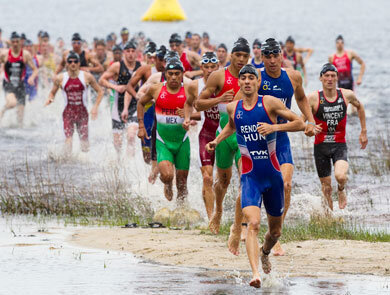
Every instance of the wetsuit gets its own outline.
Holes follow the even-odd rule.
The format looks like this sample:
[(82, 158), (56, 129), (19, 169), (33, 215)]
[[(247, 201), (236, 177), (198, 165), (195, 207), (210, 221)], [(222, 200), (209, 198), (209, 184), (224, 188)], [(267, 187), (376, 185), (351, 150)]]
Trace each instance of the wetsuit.
[(186, 99), (185, 89), (182, 82), (180, 90), (175, 94), (169, 93), (165, 82), (164, 82), (155, 104), (155, 108), (157, 121), (156, 147), (157, 151), (157, 162), (159, 163), (163, 161), (169, 161), (175, 165), (176, 169), (181, 170), (188, 170), (190, 163), (190, 144), (187, 132), (182, 126), (184, 119), (177, 115), (177, 108), (184, 108), (184, 106)]
[(77, 130), (79, 134), (80, 139), (84, 141), (88, 141), (88, 119), (87, 100), (88, 102), (87, 93), (87, 86), (85, 80), (85, 76), (83, 71), (80, 71), (78, 77), (74, 78), (69, 77), (69, 75), (66, 71), (63, 75), (62, 87), (65, 101), (65, 107), (63, 113), (63, 125), (65, 136), (68, 138), (73, 136), (74, 130), (74, 125), (76, 125)]
[(253, 58), (251, 59), (251, 63), (255, 68), (259, 69), (264, 68), (264, 63), (262, 62), (259, 64), (255, 63), (255, 58)]
[[(216, 159), (216, 164), (218, 168), (223, 169), (227, 169), (231, 167), (233, 163), (234, 158), (237, 166), (239, 160), (241, 156), (239, 151), (235, 134), (233, 134), (223, 141), (217, 146), (215, 151)], [(222, 89), (217, 96), (220, 96), (224, 93), (231, 89), (235, 90), (234, 91), (234, 95), (238, 92), (240, 88), (238, 84), (238, 78), (234, 77), (226, 66), (225, 71), (225, 80), (224, 85)], [(229, 121), (229, 116), (226, 109), (228, 102), (222, 102), (218, 104), (218, 108), (220, 116), (219, 126), (215, 136), (218, 136)]]
[(182, 63), (185, 70), (185, 72), (190, 71), (194, 70), (193, 69), (190, 63), (187, 58), (186, 52), (183, 52), (180, 58), (180, 60)]
[[(124, 108), (124, 102), (125, 92), (121, 93), (115, 92), (114, 101), (111, 114), (112, 116), (112, 124), (113, 132), (116, 133), (121, 132), (126, 126), (125, 122), (121, 118), (121, 114)], [(120, 68), (117, 81), (116, 83), (119, 85), (126, 85), (131, 78), (133, 73), (141, 66), (140, 62), (136, 61), (135, 66), (133, 70), (129, 70), (126, 66), (123, 60), (120, 63)], [(128, 116), (127, 121), (131, 123), (137, 123), (137, 100), (134, 98), (132, 98), (128, 110)]]
[(23, 51), (21, 48), (19, 55), (16, 57), (12, 56), (11, 49), (9, 49), (8, 56), (7, 60), (4, 66), (4, 71), (5, 77), (4, 75), (3, 85), (5, 93), (13, 93), (17, 100), (18, 104), (25, 105), (26, 92), (25, 91), (24, 79), (26, 71), (26, 66), (23, 57)]
[(321, 124), (322, 130), (320, 133), (315, 136), (314, 149), (314, 154), (317, 171), (319, 178), (326, 177), (331, 175), (331, 161), (334, 163), (339, 160), (343, 160), (347, 161), (347, 147), (345, 138), (345, 134), (347, 117), (347, 104), (340, 89), (337, 89), (337, 98), (332, 102), (327, 99), (322, 91), (318, 91), (318, 109), (314, 117), (316, 124)]
[[(264, 67), (261, 71), (261, 84), (258, 93), (261, 95), (270, 95), (280, 99), (289, 110), (291, 108), (291, 104), (292, 98), (294, 91), (292, 84), (285, 69), (281, 68), (281, 75), (277, 78), (273, 78), (269, 76), (266, 72)], [(276, 152), (280, 166), (286, 163), (293, 164), (293, 160), (291, 150), (289, 138), (286, 132), (277, 132), (277, 141)], [(278, 118), (277, 123), (286, 123), (286, 119)]]
[(347, 51), (345, 51), (344, 55), (340, 57), (339, 57), (335, 54), (334, 53), (333, 60), (333, 66), (334, 64), (338, 71), (338, 87), (353, 90), (353, 84), (352, 67), (352, 63), (348, 56)]
[(253, 206), (261, 207), (261, 203), (263, 200), (266, 212), (272, 216), (278, 217), (282, 215), (284, 210), (284, 188), (283, 179), (276, 153), (276, 132), (265, 136), (260, 135), (257, 130), (258, 122), (264, 122), (269, 124), (273, 124), (268, 115), (263, 103), (263, 96), (258, 96), (257, 102), (253, 108), (249, 110), (245, 109), (243, 105), (243, 100), (238, 101), (234, 115), (234, 120), (236, 128), (236, 135), (239, 148), (241, 152), (242, 165), (241, 184), (242, 195), (241, 204), (242, 208)]
[[(26, 93), (29, 97), (29, 101), (31, 101), (35, 99), (37, 95), (38, 83), (38, 77), (35, 78), (34, 83), (32, 86), (28, 84), (28, 80), (30, 76), (31, 76), (33, 72), (32, 68), (28, 65), (26, 65), (26, 74), (24, 80), (25, 87), (26, 91)], [(37, 68), (39, 67), (39, 63), (37, 58), (35, 55), (32, 59), (34, 63)]]
[[(210, 153), (205, 148), (207, 143), (214, 140), (216, 135), (217, 127), (218, 129), (219, 121), (220, 117), (218, 108), (219, 107), (215, 106), (207, 110), (201, 112), (201, 124), (200, 122), (201, 127), (198, 138), (199, 140), (199, 163), (201, 167), (209, 165), (213, 166), (215, 158), (214, 152)], [(198, 96), (203, 89), (205, 85), (203, 78), (198, 79)]]

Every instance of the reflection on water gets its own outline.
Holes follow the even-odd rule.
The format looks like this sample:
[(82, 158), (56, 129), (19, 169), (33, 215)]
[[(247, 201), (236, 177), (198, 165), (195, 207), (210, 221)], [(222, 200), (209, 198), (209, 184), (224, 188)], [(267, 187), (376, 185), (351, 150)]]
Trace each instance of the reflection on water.
[(250, 273), (231, 272), (192, 268), (183, 268), (145, 263), (128, 253), (122, 253), (73, 247), (65, 241), (75, 228), (65, 228), (57, 224), (35, 223), (29, 222), (24, 219), (7, 219), (1, 218), (0, 223), (0, 294), (157, 294), (197, 294), (202, 295), (247, 294), (387, 294), (390, 290), (390, 278), (386, 277), (346, 275), (341, 274), (331, 278), (281, 278), (275, 273), (271, 276), (263, 277), (263, 289), (255, 290), (248, 286)]

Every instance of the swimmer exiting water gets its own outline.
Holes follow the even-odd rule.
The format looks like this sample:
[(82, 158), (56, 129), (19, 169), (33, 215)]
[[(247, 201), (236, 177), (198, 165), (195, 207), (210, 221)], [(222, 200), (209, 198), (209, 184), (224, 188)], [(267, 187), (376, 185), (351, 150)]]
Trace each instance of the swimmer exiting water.
[[(242, 164), (241, 182), (242, 198), (241, 206), (245, 217), (248, 221), (248, 233), (246, 239), (246, 248), (253, 275), (250, 286), (257, 288), (261, 287), (260, 276), (258, 269), (260, 255), (263, 270), (267, 275), (271, 270), (271, 264), (269, 260), (269, 254), (281, 234), (284, 206), (283, 178), (280, 169), (279, 162), (276, 156), (276, 132), (298, 131), (306, 129), (304, 122), (278, 99), (268, 95), (258, 95), (258, 73), (254, 65), (246, 65), (239, 71), (239, 84), (243, 93), (242, 100), (232, 102), (227, 105), (228, 122), (215, 140), (207, 144), (207, 149), (212, 151), (224, 140), (236, 132), (237, 142), (241, 152)], [(264, 243), (259, 251), (258, 236), (260, 224), (260, 210), (262, 201), (266, 209), (269, 229), (264, 238)], [(277, 124), (278, 116), (286, 120), (281, 124)]]
[(81, 145), (81, 149), (83, 152), (87, 152), (89, 148), (88, 131), (88, 119), (87, 100), (88, 86), (90, 85), (97, 93), (97, 97), (96, 102), (91, 111), (91, 116), (94, 121), (97, 118), (98, 108), (103, 96), (103, 91), (95, 79), (90, 73), (80, 70), (80, 57), (77, 53), (70, 51), (66, 59), (67, 65), (67, 70), (65, 73), (58, 75), (54, 81), (53, 87), (45, 104), (46, 106), (52, 103), (59, 88), (63, 90), (65, 101), (65, 107), (63, 113), (63, 126), (66, 139), (65, 140), (65, 152), (68, 156), (72, 150), (72, 140), (75, 124), (79, 134)]
[(347, 105), (350, 104), (357, 108), (358, 115), (361, 127), (361, 132), (359, 138), (361, 149), (365, 149), (368, 142), (364, 108), (362, 103), (356, 97), (352, 90), (337, 88), (338, 73), (337, 68), (333, 65), (327, 62), (323, 67), (320, 73), (320, 81), (322, 82), (323, 90), (313, 92), (308, 97), (312, 112), (317, 124), (321, 124), (322, 128), (321, 132), (315, 136), (314, 149), (314, 154), (317, 171), (321, 184), (323, 194), (329, 208), (333, 210), (332, 190), (331, 181), (331, 161), (334, 166), (335, 177), (338, 184), (337, 196), (338, 195), (339, 209), (344, 209), (347, 204), (347, 200), (345, 190), (345, 186), (347, 182), (348, 163), (347, 154), (347, 148), (345, 136), (347, 117)]

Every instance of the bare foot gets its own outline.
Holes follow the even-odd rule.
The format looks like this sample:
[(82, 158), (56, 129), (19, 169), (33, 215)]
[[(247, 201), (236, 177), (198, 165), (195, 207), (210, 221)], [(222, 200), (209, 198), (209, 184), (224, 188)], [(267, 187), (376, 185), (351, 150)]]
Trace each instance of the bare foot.
[(165, 184), (164, 187), (164, 194), (167, 200), (170, 201), (172, 200), (173, 196), (172, 184)]
[(339, 207), (340, 209), (344, 209), (346, 207), (347, 203), (347, 197), (345, 191), (345, 189), (341, 190), (338, 190), (337, 195), (338, 193), (338, 197)]
[(269, 259), (269, 255), (264, 254), (263, 249), (262, 247), (260, 250), (261, 259), (262, 267), (262, 268), (265, 274), (269, 274), (271, 270), (271, 263)]
[(242, 225), (241, 228), (241, 236), (240, 238), (242, 242), (245, 242), (246, 240), (248, 229), (247, 230), (247, 225)]
[(284, 256), (285, 252), (282, 248), (280, 242), (278, 241), (274, 246), (272, 250), (274, 256)]
[(229, 251), (233, 254), (237, 256), (239, 255), (240, 233), (241, 234), (239, 230), (237, 231), (236, 232), (235, 228), (233, 223), (230, 228), (230, 233), (228, 241), (228, 245)]
[(149, 175), (148, 179), (149, 183), (154, 184), (157, 178), (159, 173), (158, 166), (154, 167), (152, 167), (152, 169)]
[(209, 227), (210, 231), (214, 234), (218, 234), (219, 233), (221, 217), (222, 217), (222, 212), (215, 211), (209, 223)]
[(255, 288), (260, 288), (261, 286), (261, 284), (260, 277), (257, 275), (253, 277), (249, 284), (251, 286)]

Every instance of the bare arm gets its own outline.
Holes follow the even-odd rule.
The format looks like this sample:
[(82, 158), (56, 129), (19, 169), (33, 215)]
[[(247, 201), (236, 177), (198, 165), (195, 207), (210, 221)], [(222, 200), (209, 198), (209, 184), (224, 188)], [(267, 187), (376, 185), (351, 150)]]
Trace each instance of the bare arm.
[(356, 80), (357, 85), (360, 85), (362, 83), (362, 79), (365, 71), (365, 64), (363, 60), (361, 59), (359, 55), (357, 55), (353, 50), (351, 53), (352, 59), (354, 59), (359, 63), (360, 67), (360, 72), (357, 81)]
[(94, 66), (90, 67), (91, 66), (85, 67), (80, 68), (85, 71), (95, 72), (96, 73), (100, 73), (104, 72), (104, 68), (100, 63), (97, 58), (89, 54), (88, 53), (87, 58), (88, 63), (92, 64)]
[(62, 58), (62, 59), (54, 73), (56, 75), (57, 75), (65, 68), (66, 62), (66, 56), (68, 52), (64, 52)]
[(103, 90), (98, 84), (94, 77), (89, 73), (85, 72), (86, 77), (89, 85), (97, 92), (97, 96), (96, 101), (94, 105), (91, 110), (91, 116), (92, 120), (95, 120), (97, 118), (98, 112), (98, 108), (102, 100), (104, 92), (103, 91)]
[(144, 125), (144, 121), (145, 105), (154, 99), (154, 94), (157, 89), (158, 88), (162, 88), (160, 87), (162, 86), (157, 84), (150, 87), (149, 88), (145, 94), (138, 100), (137, 107), (137, 115), (139, 127), (138, 132), (138, 137), (144, 142), (145, 138), (149, 139)]
[(356, 96), (353, 91), (344, 89), (341, 90), (348, 101), (348, 102), (357, 108), (359, 118), (361, 127), (361, 132), (359, 138), (359, 142), (361, 146), (361, 149), (365, 149), (367, 145), (368, 141), (367, 137), (366, 120), (364, 107), (362, 103), (356, 98)]
[(119, 62), (115, 62), (103, 73), (99, 80), (99, 84), (104, 87), (118, 91), (119, 93), (123, 93), (125, 91), (126, 85), (117, 85), (113, 83), (112, 83), (108, 80), (113, 80), (115, 76), (119, 73), (120, 64)]
[(31, 76), (30, 76), (28, 80), (28, 84), (33, 85), (34, 85), (34, 81), (37, 76), (39, 72), (37, 67), (35, 65), (32, 59), (32, 57), (30, 53), (28, 51), (24, 50), (23, 49), (23, 54), (27, 64), (32, 68), (33, 72)]
[(63, 77), (64, 76), (60, 75), (56, 77), (54, 81), (53, 86), (49, 94), (48, 98), (45, 103), (44, 106), (46, 106), (50, 104), (54, 101), (55, 96), (58, 90), (61, 86), (62, 81)]
[(188, 131), (191, 119), (191, 116), (193, 112), (193, 101), (195, 100), (197, 91), (197, 83), (195, 86), (195, 83), (189, 83), (187, 87), (188, 91), (186, 101), (184, 105), (184, 117), (183, 128)]

